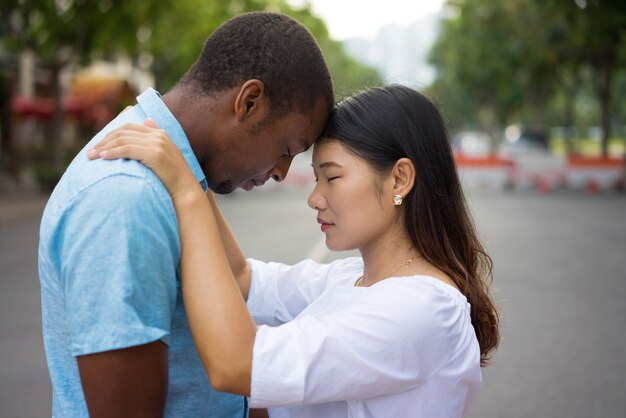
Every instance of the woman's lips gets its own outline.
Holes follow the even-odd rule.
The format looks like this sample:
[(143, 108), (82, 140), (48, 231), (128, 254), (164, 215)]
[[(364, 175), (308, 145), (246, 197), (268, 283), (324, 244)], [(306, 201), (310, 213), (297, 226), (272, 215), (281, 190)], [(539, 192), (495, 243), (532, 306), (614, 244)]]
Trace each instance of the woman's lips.
[(318, 223), (322, 224), (321, 225), (321, 231), (324, 232), (328, 231), (334, 224), (332, 223), (327, 222), (319, 218), (317, 218)]

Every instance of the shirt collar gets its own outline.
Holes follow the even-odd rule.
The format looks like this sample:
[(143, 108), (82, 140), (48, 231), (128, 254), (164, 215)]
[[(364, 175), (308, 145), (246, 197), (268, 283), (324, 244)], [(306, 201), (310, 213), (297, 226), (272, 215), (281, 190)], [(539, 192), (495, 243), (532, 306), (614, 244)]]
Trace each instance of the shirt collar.
[(207, 189), (207, 181), (198, 161), (193, 152), (188, 139), (182, 127), (164, 103), (159, 92), (151, 88), (149, 88), (136, 98), (138, 103), (136, 109), (144, 113), (145, 117), (153, 119), (158, 126), (165, 131), (174, 143), (180, 150), (185, 160), (205, 192)]

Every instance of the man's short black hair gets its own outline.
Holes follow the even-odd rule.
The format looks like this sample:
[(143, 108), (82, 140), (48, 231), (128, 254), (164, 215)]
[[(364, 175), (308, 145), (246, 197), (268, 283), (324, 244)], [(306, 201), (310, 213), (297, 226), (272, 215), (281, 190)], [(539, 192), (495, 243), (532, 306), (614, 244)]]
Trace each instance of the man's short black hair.
[(329, 111), (334, 105), (332, 82), (328, 69), (318, 45), (310, 32), (300, 23), (285, 15), (266, 12), (255, 12), (240, 15), (225, 22), (210, 35), (198, 59), (181, 80), (181, 85), (189, 85), (202, 94), (210, 94), (235, 87), (250, 79), (258, 79), (262, 81), (271, 104), (271, 118), (275, 119), (292, 111), (303, 113), (311, 110), (315, 102), (321, 96), (325, 98)]

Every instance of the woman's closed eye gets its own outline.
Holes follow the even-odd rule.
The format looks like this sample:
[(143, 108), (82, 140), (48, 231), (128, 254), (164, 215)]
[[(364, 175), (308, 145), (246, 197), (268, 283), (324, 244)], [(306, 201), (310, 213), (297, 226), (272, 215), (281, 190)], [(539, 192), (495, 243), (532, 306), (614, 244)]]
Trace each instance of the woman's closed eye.
[[(329, 183), (334, 180), (339, 178), (341, 176), (335, 176), (333, 177), (328, 177), (326, 181)], [(315, 182), (317, 183), (319, 180), (320, 179), (316, 176), (314, 179)]]

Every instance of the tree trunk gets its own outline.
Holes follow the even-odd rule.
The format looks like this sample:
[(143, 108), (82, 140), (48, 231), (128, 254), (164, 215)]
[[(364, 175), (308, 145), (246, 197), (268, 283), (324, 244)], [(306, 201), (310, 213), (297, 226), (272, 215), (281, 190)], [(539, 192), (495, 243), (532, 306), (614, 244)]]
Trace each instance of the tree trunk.
[(608, 143), (611, 133), (611, 95), (613, 68), (611, 59), (603, 59), (596, 71), (596, 80), (597, 92), (600, 108), (602, 135), (601, 139), (602, 155), (604, 158), (608, 157)]
[(575, 138), (574, 128), (575, 116), (575, 104), (578, 87), (580, 83), (580, 78), (578, 75), (578, 68), (570, 65), (566, 65), (557, 71), (559, 85), (564, 95), (563, 122), (563, 136), (566, 154), (568, 156), (572, 155), (577, 153), (574, 142)]
[(566, 154), (569, 156), (575, 153), (574, 145), (573, 141), (574, 141), (573, 129), (574, 121), (574, 107), (575, 93), (573, 88), (567, 88), (565, 92), (564, 119), (564, 140), (566, 148)]
[(498, 150), (499, 146), (499, 138), (497, 126), (496, 117), (495, 106), (488, 104), (480, 108), (478, 112), (478, 121), (482, 131), (486, 133), (490, 140), (490, 150), (491, 154), (496, 154)]
[(12, 177), (17, 177), (17, 168), (15, 164), (16, 159), (13, 154), (13, 149), (11, 137), (11, 95), (7, 80), (4, 73), (0, 73), (0, 174), (3, 172)]
[(531, 115), (531, 130), (535, 132), (545, 132), (545, 112), (546, 104), (545, 95), (541, 93), (543, 92), (535, 91), (532, 98)]
[(61, 174), (65, 168), (64, 163), (64, 156), (62, 132), (63, 124), (63, 119), (62, 98), (60, 82), (60, 74), (62, 67), (59, 65), (54, 65), (51, 67), (52, 77), (53, 109), (50, 144), (51, 148), (51, 162), (52, 168), (55, 174)]
[(25, 48), (21, 53), (19, 57), (19, 85), (18, 94), (23, 97), (30, 99), (35, 96), (35, 55), (31, 49)]

